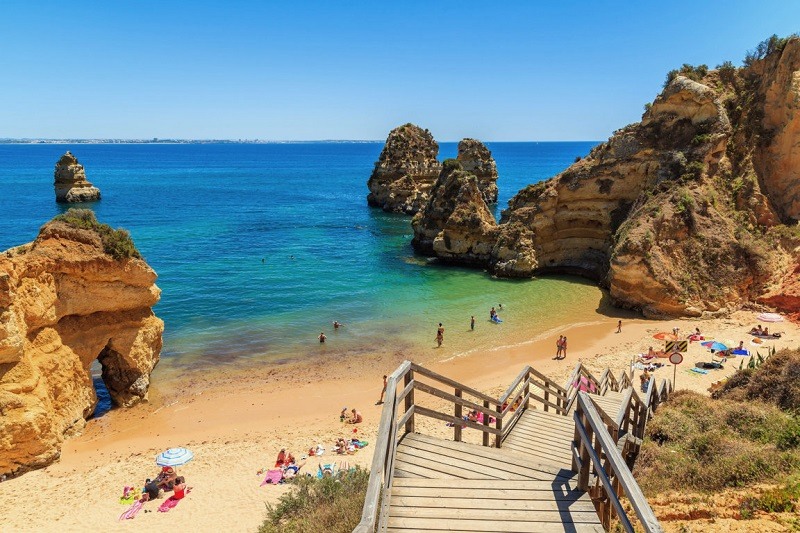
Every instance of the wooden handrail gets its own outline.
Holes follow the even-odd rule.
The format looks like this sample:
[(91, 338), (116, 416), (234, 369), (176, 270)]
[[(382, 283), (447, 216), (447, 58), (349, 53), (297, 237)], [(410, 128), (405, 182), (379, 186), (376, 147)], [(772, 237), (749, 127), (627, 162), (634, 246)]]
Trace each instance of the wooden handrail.
[(506, 402), (517, 386), (519, 386), (523, 381), (527, 379), (529, 374), (532, 369), (530, 366), (526, 366), (522, 370), (511, 384), (503, 395), (499, 399), (500, 406), (501, 405)]
[(410, 361), (405, 361), (387, 379), (386, 401), (383, 407), (378, 429), (378, 434), (374, 452), (361, 520), (354, 530), (354, 533), (374, 533), (377, 517), (378, 505), (384, 480), (390, 478), (393, 468), (387, 469), (387, 464), (393, 465), (393, 453), (389, 454), (390, 441), (394, 442), (397, 426), (394, 421), (398, 404), (396, 398), (398, 381), (411, 370), (411, 365)]
[(465, 392), (484, 401), (487, 401), (495, 405), (501, 405), (498, 400), (481, 392), (425, 368), (411, 362), (411, 370), (429, 378), (451, 387), (460, 389)]
[[(663, 529), (649, 505), (625, 462), (617, 449), (616, 444), (604, 425), (604, 420), (589, 397), (585, 392), (579, 392), (577, 408), (573, 416), (576, 430), (573, 445), (573, 469), (578, 475), (579, 489), (588, 490), (588, 482), (590, 470), (594, 471), (602, 485), (606, 497), (611, 503), (625, 531), (633, 533), (634, 529), (621, 504), (615, 485), (620, 485), (644, 529), (647, 533), (662, 533)], [(607, 517), (604, 527), (609, 528), (610, 515), (598, 509), (598, 513), (602, 518)]]

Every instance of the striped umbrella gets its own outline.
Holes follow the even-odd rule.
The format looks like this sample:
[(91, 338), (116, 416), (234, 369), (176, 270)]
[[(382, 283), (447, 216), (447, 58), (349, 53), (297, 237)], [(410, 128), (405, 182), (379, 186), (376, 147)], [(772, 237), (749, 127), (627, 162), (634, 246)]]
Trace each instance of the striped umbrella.
[(159, 466), (180, 466), (189, 462), (194, 456), (193, 452), (185, 448), (171, 448), (156, 456), (156, 464)]
[(724, 351), (728, 349), (726, 345), (716, 341), (708, 341), (706, 342), (702, 342), (701, 345), (712, 350), (717, 351)]

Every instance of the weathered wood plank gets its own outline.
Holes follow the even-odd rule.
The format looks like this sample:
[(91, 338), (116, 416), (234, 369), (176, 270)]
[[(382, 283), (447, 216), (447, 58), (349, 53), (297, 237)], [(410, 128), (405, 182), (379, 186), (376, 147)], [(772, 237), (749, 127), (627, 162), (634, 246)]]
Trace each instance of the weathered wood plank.
[[(516, 498), (514, 494), (508, 494), (509, 491), (505, 491), (505, 497), (491, 498), (485, 498), (477, 492), (469, 497), (465, 496), (453, 497), (406, 495), (393, 494), (391, 505), (396, 507), (417, 508), (433, 508), (464, 509), (485, 508), (497, 511), (513, 510), (536, 511), (555, 511), (562, 510), (586, 512), (595, 512), (594, 504), (590, 501), (575, 501), (571, 499), (563, 498), (556, 499), (553, 494), (545, 491), (536, 491), (540, 497)], [(516, 491), (521, 496), (526, 491)]]
[(479, 480), (404, 478), (395, 482), (395, 488), (406, 487), (445, 489), (443, 488), (468, 489), (479, 489), (488, 491), (501, 490), (522, 490), (527, 491), (548, 490), (553, 491), (557, 487), (559, 492), (571, 492), (577, 496), (589, 498), (586, 493), (577, 491), (577, 483), (573, 480), (527, 480)]
[(537, 521), (505, 521), (500, 524), (495, 520), (452, 520), (446, 519), (424, 518), (391, 517), (388, 522), (389, 531), (395, 531), (399, 529), (422, 531), (447, 531), (482, 532), (527, 533), (576, 532), (604, 532), (600, 524), (577, 524), (549, 523)]
[(458, 521), (467, 520), (493, 520), (499, 524), (510, 521), (550, 522), (563, 523), (598, 523), (598, 518), (594, 509), (587, 511), (574, 511), (568, 508), (559, 508), (552, 510), (527, 511), (523, 510), (499, 510), (487, 507), (467, 509), (418, 507), (412, 508), (397, 507), (391, 506), (389, 510), (389, 517), (426, 518), (445, 519)]
[(397, 456), (397, 461), (402, 462), (405, 468), (411, 465), (421, 468), (427, 468), (431, 473), (430, 477), (441, 477), (432, 473), (434, 473), (462, 479), (510, 479), (486, 473), (472, 470), (463, 467), (446, 464), (435, 459), (429, 459), (411, 454), (407, 453), (405, 449), (398, 449)]

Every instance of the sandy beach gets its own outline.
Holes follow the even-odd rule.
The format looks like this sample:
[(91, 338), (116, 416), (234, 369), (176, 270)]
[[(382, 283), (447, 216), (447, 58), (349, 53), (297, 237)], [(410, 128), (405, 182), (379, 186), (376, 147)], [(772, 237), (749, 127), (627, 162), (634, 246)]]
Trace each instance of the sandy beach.
[[(296, 364), (239, 366), (193, 372), (177, 377), (154, 377), (149, 402), (130, 409), (116, 409), (88, 424), (82, 434), (65, 442), (60, 462), (0, 484), (0, 514), (3, 531), (72, 531), (160, 529), (254, 531), (264, 519), (266, 503), (276, 502), (289, 486), (259, 486), (263, 478), (257, 471), (271, 467), (280, 448), (289, 448), (298, 458), (320, 442), (328, 451), (323, 457), (312, 457), (302, 471), (315, 473), (318, 463), (346, 460), (351, 465), (368, 466), (374, 449), (370, 446), (350, 457), (329, 454), (336, 436), (353, 436), (354, 426), (341, 424), (337, 415), (343, 407), (360, 409), (365, 422), (357, 426), (357, 436), (374, 443), (381, 406), (377, 405), (382, 375), (392, 372), (403, 358), (397, 354), (379, 354)], [(683, 334), (699, 327), (707, 338), (737, 345), (741, 339), (750, 350), (768, 351), (752, 344), (746, 331), (755, 324), (754, 312), (742, 311), (727, 318), (708, 320), (624, 320), (622, 333), (616, 333), (616, 317), (547, 332), (518, 345), (442, 359), (433, 347), (414, 361), (494, 396), (502, 392), (526, 363), (562, 382), (579, 360), (598, 373), (608, 366), (617, 374), (628, 368), (633, 356), (661, 343), (651, 336), (678, 326)], [(117, 502), (125, 485), (141, 486), (145, 478), (156, 475), (155, 454), (175, 445), (193, 449), (196, 459), (178, 470), (195, 490), (177, 507), (166, 514), (156, 512), (158, 504), (148, 503), (135, 519), (121, 522), (117, 518), (128, 507)], [(711, 360), (708, 350), (692, 342), (683, 364), (677, 370), (677, 387), (703, 392), (738, 369), (739, 359), (730, 361), (724, 369), (701, 375), (687, 371), (696, 361)], [(770, 329), (783, 332), (783, 337), (760, 346), (800, 347), (800, 327), (785, 321)], [(553, 360), (555, 341), (560, 334), (568, 335), (569, 347), (566, 360)], [(654, 372), (657, 378), (673, 376), (673, 368), (668, 365)], [(422, 427), (438, 424), (427, 420)]]

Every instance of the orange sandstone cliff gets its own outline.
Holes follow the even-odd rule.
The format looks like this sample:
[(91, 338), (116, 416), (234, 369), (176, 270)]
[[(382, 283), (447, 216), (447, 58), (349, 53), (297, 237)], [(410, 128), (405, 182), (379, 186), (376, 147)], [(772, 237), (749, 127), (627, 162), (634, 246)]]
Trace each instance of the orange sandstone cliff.
[[(800, 262), (800, 75), (800, 38), (783, 39), (772, 38), (761, 54), (750, 58), (740, 70), (729, 64), (713, 71), (687, 66), (672, 73), (662, 93), (647, 108), (640, 122), (624, 127), (556, 177), (527, 187), (512, 198), (498, 225), (462, 174), (459, 187), (444, 170), (413, 223), (415, 249), (448, 262), (485, 267), (497, 276), (526, 277), (548, 272), (578, 273), (607, 285), (616, 305), (640, 310), (647, 316), (696, 316), (724, 313), (758, 301), (797, 314), (797, 266)], [(457, 229), (457, 220), (472, 221)]]
[(155, 273), (138, 255), (126, 232), (98, 224), (89, 210), (71, 210), (67, 216), (58, 217), (42, 227), (35, 242), (0, 253), (0, 425), (0, 474), (15, 474), (47, 465), (59, 457), (61, 444), (66, 437), (81, 430), (98, 402), (90, 373), (91, 364), (97, 359), (102, 367), (102, 377), (116, 406), (129, 406), (147, 397), (151, 372), (158, 361), (162, 343), (163, 323), (152, 311), (160, 296)]

